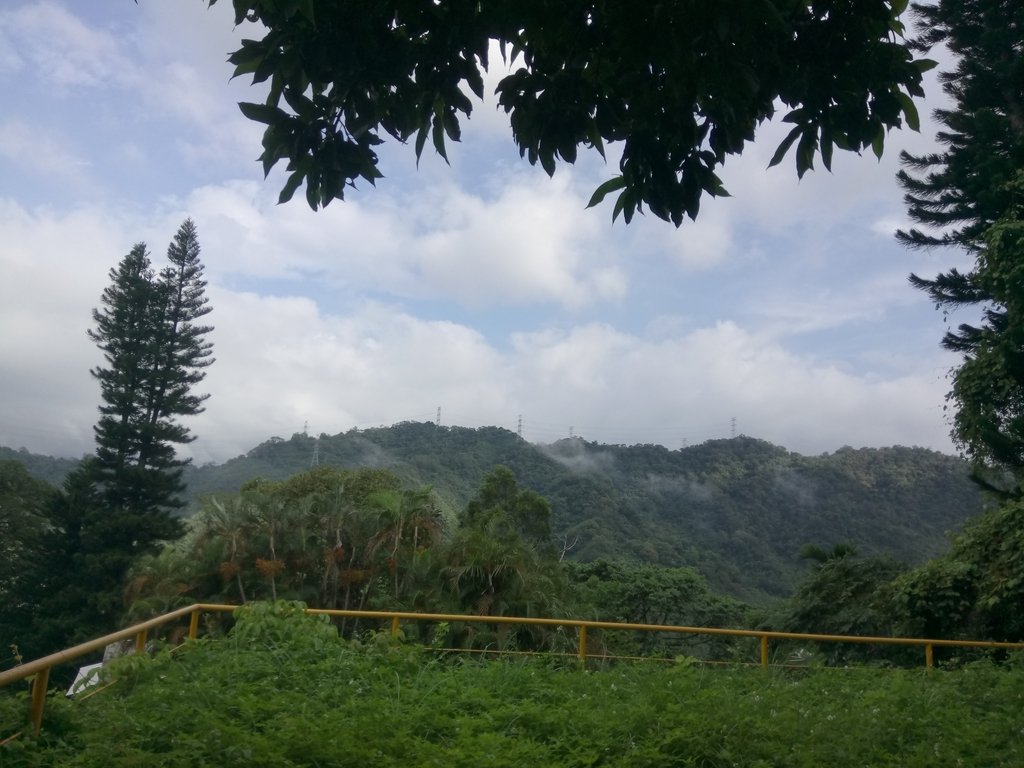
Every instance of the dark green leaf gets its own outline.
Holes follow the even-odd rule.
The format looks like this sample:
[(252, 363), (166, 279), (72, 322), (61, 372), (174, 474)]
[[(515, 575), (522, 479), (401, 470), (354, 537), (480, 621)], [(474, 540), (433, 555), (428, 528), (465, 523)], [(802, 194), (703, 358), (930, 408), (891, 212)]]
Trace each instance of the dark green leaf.
[(776, 150), (768, 166), (770, 168), (780, 163), (785, 156), (791, 146), (800, 135), (802, 128), (798, 126), (792, 129)]
[(916, 106), (911, 98), (906, 94), (901, 91), (898, 95), (903, 111), (906, 122), (908, 127), (915, 131), (920, 131), (920, 118)]
[(282, 204), (290, 201), (296, 191), (301, 184), (305, 175), (304, 172), (297, 170), (290, 175), (278, 198), (278, 204)]
[(608, 194), (614, 191), (622, 189), (626, 186), (626, 181), (623, 175), (619, 175), (604, 182), (595, 190), (586, 207), (591, 208), (601, 203)]
[(796, 159), (798, 178), (802, 178), (806, 171), (813, 169), (813, 163), (815, 152), (817, 148), (817, 137), (813, 127), (807, 126), (798, 145)]
[(258, 122), (270, 125), (285, 123), (288, 121), (288, 115), (282, 110), (276, 107), (265, 104), (261, 104), (244, 102), (239, 102), (238, 105), (240, 110), (246, 118)]
[(444, 130), (441, 121), (435, 118), (431, 133), (434, 149), (444, 159), (446, 163), (450, 163), (446, 152)]
[(883, 128), (879, 128), (878, 132), (872, 140), (871, 144), (872, 150), (876, 157), (876, 158), (881, 159), (884, 148), (884, 139), (885, 137)]
[(823, 167), (830, 172), (833, 154), (833, 142), (830, 135), (826, 134), (825, 129), (823, 129), (820, 144), (820, 149)]

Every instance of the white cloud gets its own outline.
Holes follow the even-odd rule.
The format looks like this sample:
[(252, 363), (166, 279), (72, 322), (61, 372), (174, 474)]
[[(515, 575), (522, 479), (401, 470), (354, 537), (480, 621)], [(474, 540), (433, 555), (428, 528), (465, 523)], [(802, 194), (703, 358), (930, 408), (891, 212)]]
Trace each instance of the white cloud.
[(231, 80), (233, 66), (227, 62), (228, 55), (239, 47), (242, 38), (260, 36), (250, 23), (234, 28), (231, 3), (220, 3), (210, 8), (205, 4), (149, 3), (144, 7), (135, 38), (136, 54), (148, 72), (145, 84), (137, 91), (150, 112), (160, 119), (170, 118), (188, 127), (188, 131), (180, 132), (175, 141), (178, 152), (190, 166), (197, 168), (247, 169), (252, 176), (262, 176), (255, 161), (259, 154), (263, 127), (244, 118), (236, 106), (239, 101), (264, 101), (267, 85), (252, 86), (248, 77)]
[(25, 63), (24, 59), (19, 55), (15, 49), (15, 45), (11, 38), (10, 34), (4, 27), (2, 20), (2, 16), (0, 16), (0, 76), (5, 76), (18, 72), (24, 67)]
[[(811, 453), (848, 444), (914, 443), (949, 449), (942, 413), (946, 362), (935, 342), (942, 330), (903, 281), (906, 271), (932, 273), (949, 264), (949, 254), (925, 253), (894, 259), (877, 222), (899, 220), (902, 203), (894, 183), (895, 143), (881, 167), (871, 157), (838, 159), (835, 175), (817, 171), (797, 184), (791, 162), (767, 172), (774, 127), (725, 171), (733, 199), (704, 200), (699, 220), (677, 229), (650, 216), (612, 225), (609, 204), (585, 211), (590, 191), (615, 171), (592, 156), (548, 179), (523, 163), (512, 165), (493, 149), (512, 140), (503, 114), (475, 117), (450, 169), (431, 159), (414, 175), (410, 148), (389, 146), (381, 156), (390, 178), (314, 215), (301, 201), (274, 206), (281, 180), (275, 172), (265, 184), (253, 159), (259, 152), (259, 128), (240, 117), (234, 102), (260, 98), (241, 81), (229, 84), (225, 57), (242, 33), (231, 28), (230, 4), (140, 3), (97, 20), (100, 5), (42, 2), (0, 12), (0, 77), (19, 110), (0, 122), (0, 151), (10, 169), (4, 195), (38, 184), (36, 199), (73, 202), (35, 208), (8, 198), (0, 202), (0, 390), (5, 394), (0, 443), (69, 455), (89, 450), (99, 392), (87, 373), (99, 356), (84, 334), (110, 268), (138, 239), (148, 242), (157, 262), (184, 216), (196, 218), (208, 271), (217, 360), (202, 388), (212, 394), (207, 411), (190, 422), (200, 439), (191, 448), (198, 460), (234, 456), (274, 433), (288, 436), (308, 420), (313, 433), (432, 417), (441, 405), (443, 423), (513, 426), (522, 413), (526, 438), (547, 441), (574, 432), (601, 442), (681, 442), (728, 436), (733, 416), (740, 431)], [(895, 344), (886, 327), (895, 312), (924, 340), (919, 348)], [(109, 193), (100, 201), (67, 179), (82, 162)], [(831, 344), (861, 345), (854, 356), (836, 353)], [(68, 110), (76, 94), (91, 110)], [(33, 88), (32, 99), (18, 100), (23, 86)]]
[(0, 123), (0, 155), (13, 165), (17, 165), (34, 174), (43, 174), (55, 176), (65, 181), (81, 181), (83, 177), (83, 170), (89, 165), (88, 161), (76, 155), (67, 145), (64, 139), (48, 128), (31, 125), (19, 119), (10, 119)]
[(59, 3), (45, 2), (25, 3), (12, 11), (0, 12), (0, 31), (14, 48), (15, 53), (44, 85), (62, 91), (74, 88), (105, 88), (112, 84), (121, 85), (139, 82), (140, 76), (137, 68), (123, 52), (117, 36), (107, 31), (86, 24)]
[(908, 286), (906, 272), (893, 270), (887, 273), (873, 272), (865, 276), (861, 282), (842, 286), (812, 289), (799, 285), (784, 285), (773, 292), (753, 297), (745, 312), (759, 320), (759, 333), (764, 337), (776, 339), (786, 336), (873, 322), (885, 322), (886, 313), (898, 307), (923, 302), (923, 297)]
[(102, 221), (83, 211), (59, 216), (48, 210), (27, 211), (8, 200), (0, 200), (0, 229), (5, 233), (0, 248), (0, 383), (3, 394), (3, 417), (0, 421), (0, 445), (40, 447), (76, 456), (88, 449), (99, 394), (87, 372), (100, 362), (99, 354), (86, 338), (90, 310), (97, 302), (111, 264), (105, 252), (116, 253), (122, 246), (112, 220)]
[(418, 274), (439, 294), (446, 294), (469, 306), (484, 306), (496, 301), (503, 303), (554, 301), (573, 308), (598, 300), (619, 299), (625, 292), (625, 276), (613, 266), (606, 266), (592, 277), (587, 272), (602, 262), (597, 223), (583, 211), (584, 201), (570, 189), (568, 172), (550, 181), (532, 185), (514, 177), (497, 198), (490, 201), (451, 187), (434, 190), (417, 212), (420, 226), (426, 229), (421, 243), (414, 243)]
[(213, 337), (217, 359), (203, 387), (213, 393), (207, 413), (195, 420), (195, 432), (204, 436), (193, 449), (200, 459), (221, 458), (246, 450), (272, 434), (292, 434), (308, 421), (313, 432), (332, 432), (401, 420), (429, 418), (438, 402), (470, 402), (491, 413), (502, 399), (503, 359), (474, 330), (448, 322), (420, 320), (385, 305), (365, 304), (346, 316), (323, 314), (312, 301), (300, 298), (272, 298), (213, 289), (210, 294), (216, 312), (209, 317), (216, 327)]
[(196, 421), (196, 432), (204, 436), (194, 449), (202, 459), (238, 453), (272, 433), (291, 435), (308, 419), (312, 432), (333, 432), (409, 419), (432, 420), (435, 406), (442, 406), (444, 422), (473, 426), (497, 424), (512, 428), (518, 414), (524, 415), (526, 439), (548, 441), (567, 435), (570, 428), (587, 439), (611, 443), (662, 442), (672, 447), (728, 435), (730, 418), (737, 418), (737, 430), (811, 454), (844, 445), (918, 444), (950, 449), (940, 409), (945, 383), (930, 370), (887, 380), (861, 376), (793, 354), (733, 324), (723, 323), (667, 340), (653, 341), (598, 324), (517, 336), (512, 350), (500, 353), (473, 330), (456, 324), (422, 320), (383, 305), (366, 305), (345, 316), (323, 315), (308, 301), (219, 294), (217, 343), (223, 348), (206, 384), (213, 393), (208, 413)]
[(843, 444), (878, 445), (907, 442), (949, 449), (940, 409), (946, 383), (930, 369), (890, 380), (855, 374), (795, 353), (727, 321), (677, 336), (654, 341), (596, 325), (576, 328), (561, 335), (547, 333), (518, 337), (516, 347), (525, 378), (547, 393), (530, 420), (574, 426), (577, 434), (603, 442), (657, 441), (677, 448), (684, 437), (691, 442), (729, 435), (729, 420), (735, 416), (739, 431), (809, 453), (834, 449)]
[[(656, 338), (626, 332), (604, 322), (512, 335), (509, 349), (466, 325), (417, 317), (388, 303), (361, 301), (347, 309), (330, 311), (301, 296), (272, 297), (230, 290), (214, 281), (210, 287), (216, 361), (201, 389), (212, 394), (206, 413), (189, 421), (201, 439), (190, 449), (199, 460), (222, 459), (243, 451), (271, 434), (292, 434), (308, 420), (314, 432), (329, 432), (408, 419), (430, 419), (442, 405), (446, 423), (512, 425), (517, 414), (524, 414), (528, 439), (547, 440), (566, 435), (570, 426), (585, 437), (606, 442), (663, 442), (669, 445), (727, 435), (729, 418), (736, 417), (741, 431), (811, 453), (844, 445), (907, 442), (949, 448), (940, 411), (945, 384), (926, 359), (916, 371), (892, 379), (842, 370), (831, 363), (788, 351), (782, 344), (731, 322), (675, 328), (663, 323)], [(66, 454), (88, 451), (98, 394), (87, 373), (99, 358), (84, 333), (110, 267), (133, 239), (128, 235), (151, 227), (85, 210), (65, 216), (23, 209), (7, 201), (0, 208), (0, 226), (7, 236), (0, 250), (0, 266), (6, 278), (0, 291), (0, 374), (7, 410), (0, 442)]]
[(549, 183), (511, 175), (495, 197), (485, 197), (444, 184), (407, 196), (396, 197), (381, 193), (365, 202), (341, 202), (315, 214), (300, 202), (283, 206), (273, 205), (273, 185), (239, 182), (201, 188), (184, 201), (171, 205), (178, 220), (194, 210), (212, 273), (267, 278), (316, 278), (344, 291), (369, 290), (401, 297), (452, 300), (468, 307), (549, 303), (570, 308), (623, 299), (627, 289), (625, 274), (602, 239), (599, 224), (584, 211), (581, 200), (571, 187), (568, 173)]

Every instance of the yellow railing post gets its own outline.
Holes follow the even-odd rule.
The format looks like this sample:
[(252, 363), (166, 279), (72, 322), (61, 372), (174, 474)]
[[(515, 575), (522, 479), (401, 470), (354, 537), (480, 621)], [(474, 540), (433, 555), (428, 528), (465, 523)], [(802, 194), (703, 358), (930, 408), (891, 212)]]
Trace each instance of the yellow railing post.
[(934, 664), (933, 646), (930, 642), (925, 645), (925, 653), (926, 669), (930, 674), (933, 670)]
[(195, 609), (191, 614), (188, 636), (191, 641), (197, 638), (200, 615), (199, 609)]
[(761, 635), (760, 640), (760, 660), (762, 669), (768, 669), (768, 635)]
[(147, 636), (147, 632), (144, 628), (136, 636), (135, 647), (135, 651), (137, 654), (144, 653)]
[(41, 726), (47, 690), (50, 667), (46, 667), (37, 673), (33, 681), (31, 691), (30, 718), (34, 734), (38, 736)]
[(579, 627), (579, 640), (578, 655), (581, 665), (585, 665), (587, 656), (587, 628), (584, 624)]
[(391, 623), (391, 636), (393, 639), (397, 639), (399, 632), (399, 616), (393, 616)]

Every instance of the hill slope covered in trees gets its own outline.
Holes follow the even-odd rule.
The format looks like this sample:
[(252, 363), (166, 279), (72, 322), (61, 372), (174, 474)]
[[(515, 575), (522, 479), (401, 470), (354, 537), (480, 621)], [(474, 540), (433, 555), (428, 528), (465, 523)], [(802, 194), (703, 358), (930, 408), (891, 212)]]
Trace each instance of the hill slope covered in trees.
[(278, 480), (309, 467), (315, 451), (321, 464), (386, 467), (412, 485), (429, 484), (451, 509), (462, 509), (493, 465), (502, 464), (512, 469), (521, 483), (551, 500), (554, 528), (574, 558), (627, 557), (664, 565), (697, 566), (718, 590), (749, 600), (788, 594), (806, 567), (798, 557), (801, 545), (850, 542), (864, 554), (885, 554), (914, 564), (945, 550), (947, 532), (981, 510), (982, 497), (968, 478), (966, 465), (956, 458), (919, 448), (843, 449), (829, 455), (806, 457), (749, 437), (711, 441), (677, 451), (654, 445), (612, 446), (572, 439), (536, 446), (501, 428), (440, 427), (431, 423), (403, 423), (391, 427), (361, 430), (317, 438), (298, 434), (288, 440), (274, 439), (223, 465), (192, 469), (186, 477), (192, 495), (233, 490), (255, 475)]
[(321, 465), (388, 468), (411, 486), (431, 485), (443, 505), (453, 512), (463, 508), (476, 491), (484, 475), (499, 463), (511, 468), (523, 486), (546, 496), (552, 504), (553, 528), (573, 559), (631, 558), (660, 565), (695, 565), (720, 592), (755, 601), (787, 595), (807, 569), (798, 552), (808, 542), (825, 547), (847, 541), (865, 555), (884, 555), (916, 564), (945, 550), (948, 533), (982, 509), (982, 496), (969, 479), (966, 464), (953, 457), (920, 448), (844, 449), (812, 458), (748, 437), (711, 441), (676, 451), (653, 445), (611, 446), (571, 438), (548, 445), (529, 444), (510, 431), (494, 427), (475, 429), (408, 422), (385, 428), (358, 430), (316, 438), (298, 433), (287, 440), (274, 438), (221, 465), (190, 468), (185, 475), (191, 497), (237, 490), (256, 475), (277, 481), (309, 468), (315, 452)]

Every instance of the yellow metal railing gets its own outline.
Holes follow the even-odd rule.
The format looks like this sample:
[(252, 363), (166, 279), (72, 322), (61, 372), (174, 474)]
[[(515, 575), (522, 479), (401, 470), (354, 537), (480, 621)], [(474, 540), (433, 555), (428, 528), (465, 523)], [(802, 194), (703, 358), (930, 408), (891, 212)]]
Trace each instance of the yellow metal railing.
[[(397, 637), (402, 621), (453, 622), (526, 625), (576, 628), (578, 632), (577, 657), (584, 665), (588, 657), (588, 630), (636, 631), (757, 638), (760, 643), (760, 666), (766, 670), (769, 666), (769, 643), (773, 640), (789, 640), (911, 646), (924, 647), (926, 670), (931, 671), (934, 664), (934, 647), (943, 647), (1024, 650), (1024, 642), (1006, 642), (791, 633), (773, 631), (624, 623), (582, 620), (388, 611), (335, 610), (310, 608), (305, 612), (315, 615), (367, 618), (390, 621), (390, 633)], [(34, 733), (38, 733), (41, 726), (50, 671), (53, 667), (101, 650), (111, 643), (134, 637), (136, 652), (143, 652), (149, 631), (190, 615), (188, 639), (197, 638), (201, 613), (232, 612), (240, 606), (201, 603), (182, 608), (102, 637), (18, 666), (0, 673), (0, 687), (33, 676), (30, 706), (30, 720)]]

